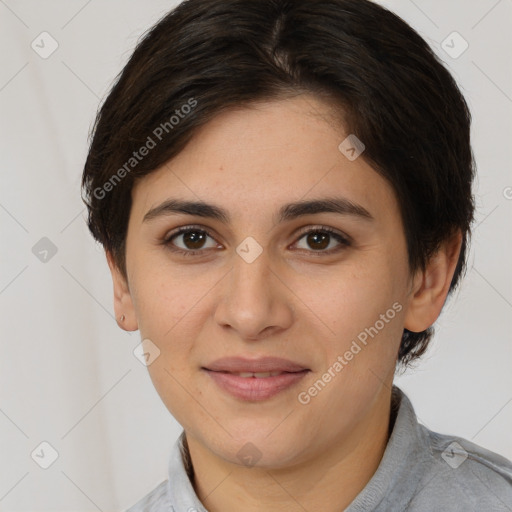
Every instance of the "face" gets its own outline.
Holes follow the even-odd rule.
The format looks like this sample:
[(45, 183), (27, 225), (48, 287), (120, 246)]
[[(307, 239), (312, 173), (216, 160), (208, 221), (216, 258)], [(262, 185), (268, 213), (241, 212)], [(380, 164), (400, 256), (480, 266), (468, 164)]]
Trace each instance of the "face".
[[(249, 442), (257, 447), (260, 466), (275, 467), (302, 462), (353, 435), (390, 389), (411, 287), (404, 230), (393, 188), (360, 157), (352, 160), (337, 148), (349, 134), (327, 120), (327, 106), (313, 96), (303, 95), (292, 99), (261, 103), (248, 108), (222, 113), (204, 127), (178, 156), (137, 183), (132, 193), (133, 200), (126, 243), (127, 291), (117, 292), (130, 323), (161, 352), (148, 368), (153, 382), (165, 405), (191, 438), (222, 459), (240, 464), (240, 449)], [(240, 361), (232, 366), (215, 361), (234, 356), (258, 372), (275, 371), (280, 375), (255, 377), (239, 376)], [(158, 208), (168, 201), (203, 202), (222, 210), (224, 217), (210, 215), (218, 210), (177, 208), (177, 203)], [(281, 358), (296, 365), (283, 372), (283, 361), (259, 365), (261, 358)], [(330, 209), (320, 202), (330, 200)]]

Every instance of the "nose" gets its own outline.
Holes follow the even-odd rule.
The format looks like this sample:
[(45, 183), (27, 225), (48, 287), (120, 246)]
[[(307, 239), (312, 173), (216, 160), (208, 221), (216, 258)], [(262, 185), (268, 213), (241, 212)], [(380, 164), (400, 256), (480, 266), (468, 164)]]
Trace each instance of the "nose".
[(267, 256), (267, 252), (263, 250), (259, 257), (250, 263), (235, 254), (233, 267), (224, 280), (215, 314), (215, 321), (224, 329), (231, 329), (242, 339), (250, 341), (256, 341), (277, 333), (290, 327), (293, 321), (294, 309), (292, 304), (293, 294), (283, 282), (283, 278), (271, 264)]

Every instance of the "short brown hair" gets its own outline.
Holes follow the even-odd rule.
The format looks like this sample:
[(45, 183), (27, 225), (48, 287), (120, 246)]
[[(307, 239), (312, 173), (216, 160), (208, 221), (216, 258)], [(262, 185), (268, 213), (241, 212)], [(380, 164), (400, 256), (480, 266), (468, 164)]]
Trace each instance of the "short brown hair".
[[(345, 129), (363, 141), (366, 147), (363, 157), (393, 186), (400, 208), (407, 242), (410, 272), (423, 268), (441, 244), (459, 229), (462, 234), (462, 247), (449, 292), (456, 287), (465, 268), (467, 249), (474, 212), (474, 201), (471, 189), (475, 171), (470, 141), (470, 114), (464, 98), (451, 75), (422, 38), (403, 20), (383, 7), (367, 0), (185, 0), (163, 18), (144, 35), (98, 112), (83, 173), (83, 197), (88, 209), (88, 225), (92, 234), (114, 257), (116, 264), (125, 276), (125, 241), (131, 206), (131, 191), (135, 180), (144, 177), (178, 154), (198, 129), (222, 111), (260, 100), (278, 99), (308, 92), (332, 98), (333, 110), (343, 108)], [(398, 360), (404, 366), (424, 353), (434, 331), (432, 327), (418, 334), (404, 329)], [(149, 144), (149, 138), (156, 144), (141, 158), (134, 158), (134, 152)]]

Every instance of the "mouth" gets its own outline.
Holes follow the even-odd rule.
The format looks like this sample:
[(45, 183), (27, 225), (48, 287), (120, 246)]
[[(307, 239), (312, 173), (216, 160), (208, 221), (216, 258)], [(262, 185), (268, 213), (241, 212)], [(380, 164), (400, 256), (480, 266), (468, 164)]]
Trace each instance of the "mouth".
[(280, 371), (264, 372), (231, 372), (221, 371), (218, 373), (226, 373), (240, 377), (245, 378), (264, 378), (273, 377), (287, 373), (296, 373), (294, 372), (284, 372)]
[(235, 398), (246, 401), (260, 401), (269, 399), (297, 384), (311, 370), (297, 363), (284, 359), (267, 357), (253, 360), (242, 358), (225, 358), (215, 361), (202, 369), (222, 391)]
[(302, 371), (308, 369), (306, 366), (288, 359), (267, 356), (257, 358), (233, 357), (226, 357), (215, 360), (202, 368), (207, 370), (222, 372), (243, 374), (246, 373), (256, 374), (275, 373), (282, 373), (286, 372), (291, 373)]

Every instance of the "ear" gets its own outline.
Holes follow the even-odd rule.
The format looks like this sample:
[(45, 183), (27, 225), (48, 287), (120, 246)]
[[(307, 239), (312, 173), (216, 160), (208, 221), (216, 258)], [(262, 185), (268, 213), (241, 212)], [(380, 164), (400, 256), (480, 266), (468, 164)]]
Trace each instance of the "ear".
[(444, 305), (458, 260), (461, 248), (462, 240), (461, 232), (457, 231), (451, 238), (444, 242), (436, 253), (432, 256), (427, 265), (425, 271), (418, 271), (414, 277), (404, 324), (405, 328), (413, 332), (420, 332), (425, 330), (433, 324), (439, 316)]
[[(116, 320), (118, 324), (123, 330), (130, 331), (134, 331), (138, 329), (138, 325), (131, 295), (126, 278), (124, 276), (116, 264), (112, 255), (109, 251), (106, 251), (107, 262), (112, 276), (114, 296), (114, 308)], [(124, 316), (124, 320), (120, 319)]]

